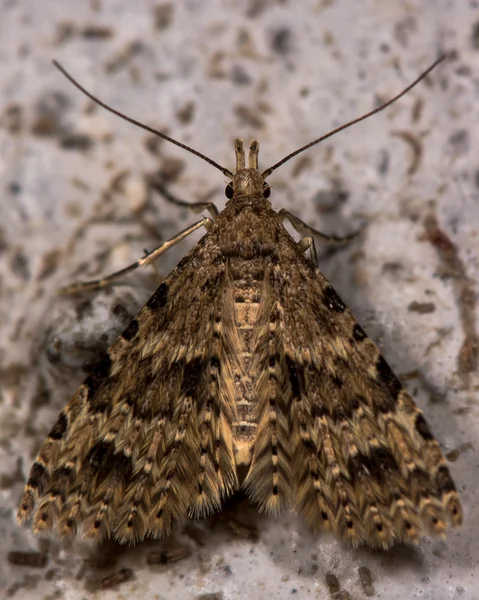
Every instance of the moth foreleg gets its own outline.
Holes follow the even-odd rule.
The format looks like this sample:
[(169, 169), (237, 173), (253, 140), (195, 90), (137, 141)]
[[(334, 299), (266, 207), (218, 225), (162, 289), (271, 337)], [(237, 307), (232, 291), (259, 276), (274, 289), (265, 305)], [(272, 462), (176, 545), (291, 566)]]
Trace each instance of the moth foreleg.
[[(163, 279), (158, 268), (156, 264), (151, 263), (151, 266), (155, 272), (158, 281), (158, 285), (160, 283)], [(146, 249), (144, 249), (144, 256), (146, 257), (149, 253), (150, 252)]]
[(215, 220), (219, 213), (218, 209), (214, 203), (210, 202), (188, 202), (181, 200), (172, 194), (156, 179), (151, 179), (149, 182), (151, 187), (163, 196), (167, 201), (176, 205), (188, 208), (195, 213), (200, 213), (206, 209)]
[(184, 239), (199, 228), (203, 226), (208, 230), (213, 223), (209, 217), (204, 218), (185, 229), (170, 239), (164, 242), (143, 257), (132, 264), (112, 274), (101, 279), (78, 283), (67, 286), (60, 289), (60, 293), (67, 294), (79, 292), (87, 290), (93, 290), (100, 289), (109, 285), (116, 280), (144, 265), (148, 265), (154, 262), (159, 256)]

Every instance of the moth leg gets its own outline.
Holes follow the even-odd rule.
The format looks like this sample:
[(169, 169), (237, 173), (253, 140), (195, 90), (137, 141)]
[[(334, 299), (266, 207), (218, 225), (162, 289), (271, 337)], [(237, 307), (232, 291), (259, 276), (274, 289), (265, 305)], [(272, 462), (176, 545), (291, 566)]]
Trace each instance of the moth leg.
[(152, 188), (162, 195), (165, 199), (171, 203), (188, 208), (195, 213), (200, 213), (205, 210), (208, 211), (214, 220), (218, 217), (219, 211), (215, 204), (211, 202), (196, 202), (192, 203), (181, 200), (171, 194), (157, 179), (151, 179), (149, 183)]
[[(158, 283), (160, 283), (162, 282), (162, 278), (161, 276), (158, 268), (157, 265), (152, 263), (151, 266), (153, 270), (154, 270), (157, 277)], [(149, 253), (147, 249), (144, 249), (144, 256), (146, 257), (148, 254)]]
[(310, 257), (317, 268), (318, 264), (317, 253), (314, 239), (311, 235), (301, 239), (298, 243), (298, 245), (303, 252), (306, 252), (309, 248), (310, 252)]
[(127, 267), (101, 279), (84, 282), (70, 285), (60, 289), (60, 293), (67, 294), (79, 292), (87, 290), (96, 290), (108, 286), (114, 281), (135, 270), (140, 267), (153, 263), (159, 256), (184, 239), (199, 228), (203, 226), (208, 230), (212, 226), (213, 222), (209, 217), (204, 218), (185, 229), (170, 239), (164, 242), (143, 257)]
[(285, 209), (282, 209), (277, 213), (281, 223), (286, 217), (297, 232), (303, 235), (312, 235), (317, 236), (329, 243), (345, 244), (348, 243), (362, 234), (363, 228), (351, 234), (344, 236), (338, 236), (325, 234), (312, 228), (303, 221)]

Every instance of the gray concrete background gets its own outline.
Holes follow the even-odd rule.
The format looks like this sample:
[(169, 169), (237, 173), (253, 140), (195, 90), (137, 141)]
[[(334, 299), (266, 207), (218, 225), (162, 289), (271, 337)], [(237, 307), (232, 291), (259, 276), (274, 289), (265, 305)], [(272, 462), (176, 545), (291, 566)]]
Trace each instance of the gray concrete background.
[[(125, 0), (57, 1), (0, 1), (0, 375), (1, 379), (0, 510), (0, 586), (2, 598), (99, 598), (188, 599), (215, 592), (219, 598), (417, 598), (473, 600), (479, 597), (478, 453), (476, 290), (479, 273), (479, 3), (448, 0), (373, 1), (340, 0), (132, 2)], [(112, 106), (167, 132), (230, 168), (234, 166), (233, 138), (259, 138), (261, 166), (265, 168), (299, 146), (398, 93), (446, 49), (453, 56), (398, 104), (288, 163), (270, 178), (274, 207), (285, 207), (325, 232), (345, 234), (367, 224), (365, 236), (340, 250), (318, 245), (321, 267), (398, 373), (402, 374), (446, 453), (465, 508), (465, 525), (444, 540), (426, 539), (416, 548), (397, 547), (386, 553), (352, 549), (327, 536), (314, 537), (297, 518), (286, 514), (271, 522), (243, 503), (229, 505), (221, 515), (183, 528), (168, 541), (145, 543), (133, 549), (39, 540), (15, 523), (14, 509), (35, 452), (59, 412), (91, 366), (155, 289), (154, 270), (132, 276), (121, 286), (81, 299), (56, 295), (62, 284), (107, 273), (126, 265), (198, 217), (149, 194), (144, 176), (159, 169), (172, 191), (187, 201), (211, 198), (224, 207), (224, 177), (198, 159), (141, 131), (93, 105), (50, 64), (55, 57), (86, 87)], [(34, 550), (47, 558), (45, 567), (14, 566), (9, 552)], [(158, 261), (160, 276), (168, 272), (195, 240), (189, 240)], [(166, 565), (150, 565), (152, 551), (168, 549), (186, 557)], [(132, 579), (101, 591), (104, 576), (122, 572)]]

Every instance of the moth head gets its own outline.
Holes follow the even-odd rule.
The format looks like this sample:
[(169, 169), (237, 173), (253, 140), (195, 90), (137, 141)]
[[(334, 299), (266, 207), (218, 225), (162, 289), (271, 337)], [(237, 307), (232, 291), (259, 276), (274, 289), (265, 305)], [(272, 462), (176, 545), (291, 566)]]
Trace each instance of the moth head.
[(258, 169), (258, 161), (259, 145), (257, 141), (253, 140), (250, 144), (248, 160), (248, 167), (246, 167), (245, 150), (244, 152), (243, 140), (235, 139), (236, 171), (232, 177), (232, 181), (228, 183), (225, 189), (225, 195), (231, 199), (234, 195), (239, 196), (261, 196), (268, 199), (270, 193), (270, 187), (263, 176)]

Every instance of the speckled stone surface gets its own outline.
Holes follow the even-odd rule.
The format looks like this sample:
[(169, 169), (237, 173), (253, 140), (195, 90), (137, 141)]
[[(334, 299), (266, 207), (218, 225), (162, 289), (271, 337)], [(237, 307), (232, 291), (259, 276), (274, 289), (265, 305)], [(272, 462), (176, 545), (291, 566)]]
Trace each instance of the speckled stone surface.
[[(476, 313), (479, 235), (479, 4), (473, 1), (429, 0), (398, 2), (343, 0), (131, 2), (124, 0), (72, 2), (2, 1), (0, 5), (0, 507), (0, 597), (22, 599), (164, 599), (221, 598), (225, 599), (350, 598), (479, 599), (478, 398)], [(133, 549), (36, 539), (28, 529), (16, 526), (14, 511), (32, 458), (61, 408), (94, 363), (150, 295), (158, 277), (152, 269), (133, 275), (120, 286), (82, 299), (58, 296), (57, 289), (68, 282), (99, 276), (121, 268), (198, 218), (150, 194), (144, 178), (159, 169), (170, 190), (187, 201), (210, 199), (224, 207), (224, 176), (197, 159), (92, 105), (50, 63), (55, 57), (88, 89), (119, 110), (171, 134), (228, 167), (234, 167), (234, 137), (260, 140), (260, 165), (265, 168), (299, 146), (388, 99), (408, 84), (445, 49), (453, 54), (429, 78), (391, 108), (296, 158), (271, 176), (272, 202), (328, 233), (345, 234), (366, 224), (366, 234), (346, 247), (334, 250), (318, 243), (320, 266), (397, 372), (403, 376), (446, 453), (465, 508), (465, 525), (444, 540), (424, 539), (416, 548), (396, 547), (386, 553), (350, 548), (328, 536), (314, 537), (299, 519), (286, 514), (271, 522), (243, 502), (233, 503), (219, 516), (184, 526), (168, 541), (145, 543)], [(195, 242), (189, 239), (158, 261), (158, 272), (164, 276)], [(38, 566), (13, 565), (13, 552), (38, 551), (47, 558)], [(119, 582), (111, 588), (104, 578), (116, 573)], [(177, 561), (160, 564), (165, 552)]]

